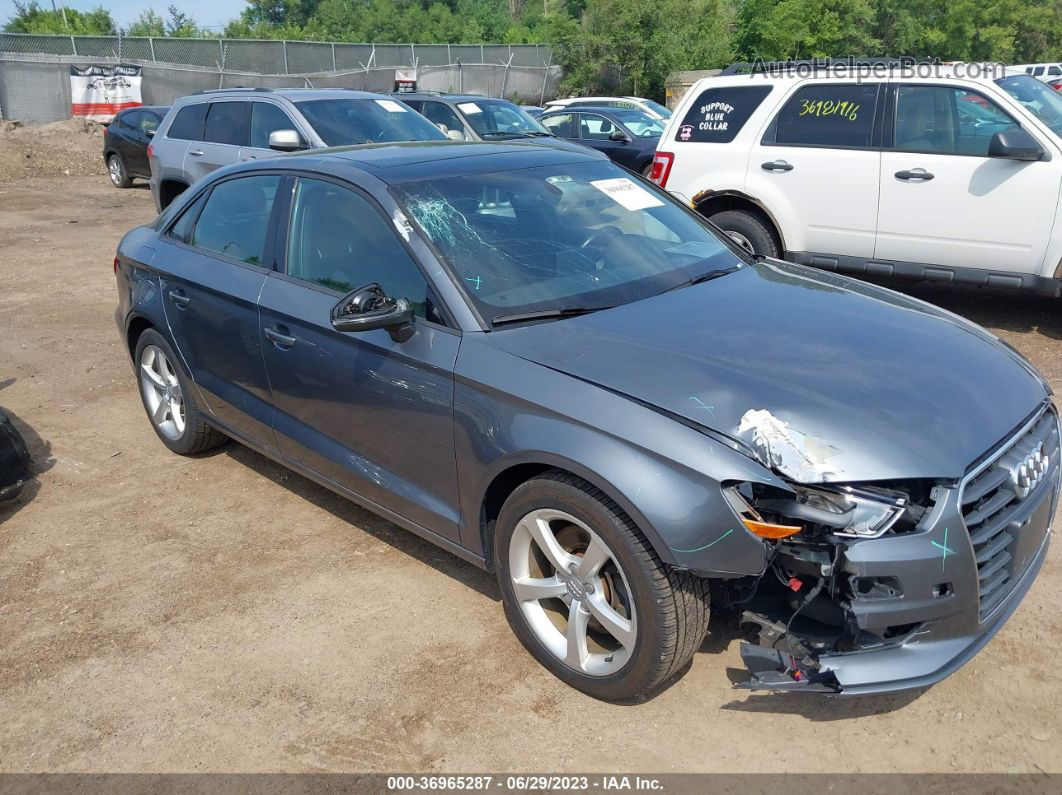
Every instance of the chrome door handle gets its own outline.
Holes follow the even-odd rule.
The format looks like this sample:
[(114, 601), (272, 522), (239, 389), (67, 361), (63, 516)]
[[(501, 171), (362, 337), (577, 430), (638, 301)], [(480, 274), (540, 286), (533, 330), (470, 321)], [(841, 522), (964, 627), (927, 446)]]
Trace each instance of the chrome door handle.
[(205, 151), (197, 149), (195, 150), (189, 150), (188, 154), (192, 156), (203, 156)]
[(181, 290), (172, 290), (168, 292), (170, 298), (178, 309), (184, 309), (189, 305), (191, 298)]
[(793, 169), (792, 165), (783, 160), (778, 160), (769, 162), (761, 164), (761, 168), (766, 171), (773, 172), (787, 172)]
[(296, 337), (283, 333), (287, 328), (282, 326), (280, 327), (263, 329), (265, 336), (273, 342), (278, 348), (287, 349), (293, 347), (297, 341)]
[(898, 179), (905, 181), (928, 181), (934, 179), (934, 174), (928, 172), (920, 167), (912, 170), (900, 170), (893, 175)]

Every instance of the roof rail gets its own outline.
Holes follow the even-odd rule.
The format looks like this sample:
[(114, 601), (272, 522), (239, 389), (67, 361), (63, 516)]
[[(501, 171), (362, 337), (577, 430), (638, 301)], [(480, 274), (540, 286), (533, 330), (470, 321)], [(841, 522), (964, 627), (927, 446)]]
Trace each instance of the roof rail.
[(205, 89), (194, 92), (193, 95), (197, 95), (221, 93), (243, 91), (266, 92), (272, 93), (274, 89), (266, 87), (247, 87), (237, 86), (235, 87), (231, 87), (212, 89)]
[(847, 68), (856, 68), (872, 66), (911, 66), (921, 63), (939, 63), (939, 60), (909, 57), (847, 57), (820, 58), (801, 60), (767, 61), (759, 59), (750, 63), (734, 63), (721, 70), (720, 76), (743, 74), (757, 74), (795, 70), (805, 71), (809, 70)]

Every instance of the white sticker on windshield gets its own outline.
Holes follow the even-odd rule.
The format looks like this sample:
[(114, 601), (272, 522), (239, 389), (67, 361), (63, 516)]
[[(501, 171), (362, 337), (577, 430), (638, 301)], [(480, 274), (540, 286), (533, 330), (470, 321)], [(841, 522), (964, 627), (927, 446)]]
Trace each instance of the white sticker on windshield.
[(379, 99), (374, 101), (389, 112), (406, 112), (406, 108), (399, 103), (392, 100), (384, 99)]
[(616, 178), (612, 179), (591, 181), (592, 185), (629, 210), (638, 210), (652, 207), (663, 206), (663, 202), (627, 178)]
[(463, 112), (467, 114), (482, 113), (482, 108), (473, 102), (466, 102), (464, 103), (459, 103), (457, 107)]

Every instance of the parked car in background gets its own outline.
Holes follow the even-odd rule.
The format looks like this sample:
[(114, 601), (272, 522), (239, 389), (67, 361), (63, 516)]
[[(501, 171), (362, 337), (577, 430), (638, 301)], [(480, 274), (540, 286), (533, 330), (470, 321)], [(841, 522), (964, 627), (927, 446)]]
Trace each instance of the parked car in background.
[(652, 100), (636, 97), (577, 97), (575, 98), (558, 99), (547, 102), (545, 108), (548, 111), (577, 105), (582, 107), (605, 108), (622, 108), (639, 110), (654, 118), (667, 121), (673, 113), (665, 106)]
[(150, 143), (168, 110), (168, 106), (141, 106), (118, 112), (104, 130), (103, 155), (111, 181), (118, 188), (130, 188), (134, 178), (150, 179), (151, 173), (147, 150)]
[(1046, 81), (1051, 87), (1057, 91), (1062, 91), (1062, 78), (1053, 78)]
[(664, 126), (662, 122), (638, 110), (597, 107), (572, 106), (545, 112), (538, 120), (543, 127), (560, 138), (569, 139), (604, 153), (611, 159), (625, 167), (648, 176), (651, 170), (654, 154)]
[(151, 189), (157, 208), (162, 210), (195, 181), (221, 166), (297, 150), (381, 142), (446, 140), (440, 131), (403, 103), (386, 95), (343, 89), (257, 89), (236, 88), (201, 92), (178, 100), (165, 117), (148, 150), (151, 167)]
[(1062, 63), (1056, 62), (1050, 63), (1013, 65), (1006, 66), (1008, 73), (1017, 72), (1023, 72), (1031, 76), (1045, 80), (1052, 78), (1062, 77)]
[(544, 107), (531, 105), (520, 105), (519, 107), (526, 113), (533, 118), (536, 118), (544, 112)]
[[(527, 650), (561, 680), (598, 698), (626, 700), (651, 696), (688, 665), (704, 639), (711, 610), (730, 611), (761, 627), (765, 645), (742, 647), (750, 688), (862, 694), (927, 687), (961, 667), (1000, 629), (1028, 591), (1047, 555), (1061, 472), (1058, 421), (1047, 384), (1015, 350), (967, 320), (893, 291), (797, 265), (752, 258), (688, 207), (591, 151), (563, 151), (533, 144), (447, 143), (357, 147), (235, 165), (200, 181), (154, 221), (125, 235), (115, 257), (118, 329), (135, 372), (147, 419), (168, 450), (190, 456), (233, 438), (494, 574), (507, 618)], [(989, 665), (965, 680), (974, 702), (983, 687), (1008, 686), (1006, 665)], [(1055, 659), (1021, 660), (1049, 682)], [(402, 626), (401, 616), (388, 615), (387, 634)], [(410, 611), (438, 608), (410, 601)]]
[(559, 139), (530, 116), (519, 106), (507, 100), (480, 96), (433, 93), (402, 93), (401, 97), (404, 102), (419, 112), (437, 127), (451, 140), (529, 142), (569, 149), (575, 146), (578, 151), (581, 147)]
[(1062, 224), (1057, 223), (1056, 209), (1062, 189), (1062, 96), (1041, 80), (1023, 74), (998, 76), (957, 66), (938, 66), (939, 76), (885, 64), (878, 78), (826, 64), (818, 72), (780, 69), (766, 74), (738, 74), (700, 79), (685, 96), (660, 142), (651, 178), (705, 215), (751, 252), (838, 271), (1022, 288), (1056, 296), (1062, 287)]

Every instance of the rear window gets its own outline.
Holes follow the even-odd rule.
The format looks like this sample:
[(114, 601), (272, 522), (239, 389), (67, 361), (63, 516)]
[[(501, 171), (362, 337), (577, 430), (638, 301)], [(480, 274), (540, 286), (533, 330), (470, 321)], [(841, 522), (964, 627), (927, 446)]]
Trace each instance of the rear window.
[(247, 146), (248, 140), (250, 103), (245, 101), (212, 102), (206, 117), (205, 126), (204, 140), (209, 142), (241, 146)]
[(203, 133), (208, 104), (203, 102), (198, 104), (188, 105), (179, 110), (166, 136), (174, 139), (199, 141), (203, 140)]
[(677, 129), (675, 140), (685, 142), (727, 143), (732, 141), (772, 89), (770, 85), (709, 88), (702, 92), (687, 112)]
[(838, 85), (808, 85), (797, 91), (781, 110), (775, 120), (765, 142), (783, 145), (866, 148), (870, 147), (878, 84), (853, 84)]

